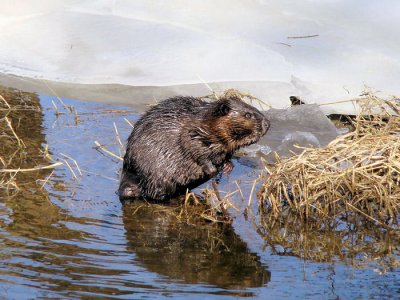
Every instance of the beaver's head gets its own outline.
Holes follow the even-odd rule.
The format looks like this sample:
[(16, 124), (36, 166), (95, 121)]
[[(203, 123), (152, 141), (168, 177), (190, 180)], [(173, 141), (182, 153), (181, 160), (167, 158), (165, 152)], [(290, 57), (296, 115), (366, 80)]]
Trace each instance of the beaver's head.
[(215, 133), (221, 143), (225, 144), (230, 151), (234, 151), (241, 147), (256, 143), (268, 130), (270, 126), (270, 122), (259, 110), (243, 101), (237, 97), (231, 97), (227, 98), (223, 98), (211, 104), (211, 110), (210, 127)]

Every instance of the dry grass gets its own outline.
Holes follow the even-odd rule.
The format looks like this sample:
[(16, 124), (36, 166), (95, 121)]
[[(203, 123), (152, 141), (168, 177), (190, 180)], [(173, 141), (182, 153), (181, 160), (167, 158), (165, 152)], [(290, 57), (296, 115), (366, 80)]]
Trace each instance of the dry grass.
[(399, 113), (400, 99), (383, 100), (368, 92), (363, 99), (356, 99), (362, 111), (355, 117), (346, 116), (351, 123), (353, 131), (336, 139), (327, 146), (320, 149), (305, 148), (302, 153), (293, 157), (281, 160), (269, 169), (269, 175), (264, 177), (263, 185), (258, 194), (260, 217), (257, 230), (273, 253), (280, 255), (292, 255), (316, 261), (326, 262), (338, 259), (357, 267), (367, 267), (373, 264), (377, 266), (376, 272), (384, 273), (400, 266), (399, 255), (400, 236), (398, 232), (399, 227), (400, 189), (400, 120)]
[(283, 160), (279, 160), (264, 180), (263, 186), (258, 194), (260, 201), (260, 208), (264, 214), (274, 218), (280, 218), (289, 212), (296, 214), (303, 220), (333, 220), (351, 215), (363, 218), (387, 229), (398, 229), (398, 221), (400, 205), (400, 99), (394, 98), (390, 100), (381, 99), (371, 93), (366, 93), (365, 97), (357, 102), (363, 110), (353, 120), (354, 131), (339, 137), (324, 148), (318, 149), (306, 149), (299, 155)]
[[(0, 158), (0, 190), (4, 191), (8, 193), (19, 190), (21, 185), (25, 184), (36, 176), (38, 180), (47, 173), (48, 170), (63, 165), (63, 163), (52, 159), (47, 150), (47, 148), (43, 151), (41, 146), (43, 142), (40, 132), (40, 122), (41, 108), (35, 95), (14, 90), (1, 88), (0, 103), (0, 127), (1, 131), (0, 138), (1, 149)], [(32, 173), (37, 175), (27, 175)]]
[(236, 89), (228, 89), (222, 92), (218, 92), (211, 90), (213, 94), (205, 96), (199, 98), (202, 99), (210, 99), (217, 100), (224, 97), (237, 97), (248, 103), (252, 105), (260, 108), (263, 110), (267, 110), (273, 107), (268, 103), (254, 96), (249, 93), (243, 92)]
[(367, 268), (373, 265), (377, 267), (376, 271), (382, 273), (389, 271), (393, 268), (400, 268), (399, 251), (400, 236), (394, 231), (390, 231), (377, 227), (370, 223), (360, 222), (356, 216), (352, 219), (347, 218), (346, 223), (339, 220), (321, 220), (318, 222), (304, 222), (303, 218), (295, 214), (287, 214), (285, 217), (277, 219), (269, 215), (263, 215), (257, 228), (257, 232), (265, 240), (265, 246), (269, 248), (273, 255), (292, 255), (304, 259), (322, 262), (329, 262), (337, 260), (341, 261), (358, 268)]
[(131, 204), (137, 207), (134, 211), (133, 215), (140, 211), (143, 208), (151, 207), (155, 213), (159, 213), (166, 214), (174, 219), (178, 222), (194, 225), (198, 225), (206, 223), (223, 223), (230, 224), (232, 221), (227, 211), (228, 208), (236, 209), (230, 199), (233, 193), (228, 193), (223, 198), (214, 181), (212, 181), (212, 189), (208, 188), (203, 189), (201, 195), (187, 191), (185, 195), (172, 199), (168, 203), (164, 202), (159, 204), (154, 202), (148, 202), (145, 200), (133, 200)]

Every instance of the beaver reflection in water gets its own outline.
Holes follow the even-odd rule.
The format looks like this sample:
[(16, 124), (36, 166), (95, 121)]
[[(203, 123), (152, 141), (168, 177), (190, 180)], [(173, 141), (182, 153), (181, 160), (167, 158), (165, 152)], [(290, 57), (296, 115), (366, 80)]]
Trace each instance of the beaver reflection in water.
[(119, 195), (121, 200), (136, 198), (163, 200), (185, 193), (187, 189), (193, 188), (203, 183), (222, 171), (229, 172), (232, 168), (231, 158), (234, 152), (241, 147), (256, 143), (267, 131), (270, 125), (268, 121), (260, 111), (244, 102), (236, 96), (222, 98), (213, 102), (208, 102), (192, 97), (176, 97), (165, 100), (150, 109), (137, 121), (131, 134), (128, 139), (126, 152), (124, 159), (119, 190)]

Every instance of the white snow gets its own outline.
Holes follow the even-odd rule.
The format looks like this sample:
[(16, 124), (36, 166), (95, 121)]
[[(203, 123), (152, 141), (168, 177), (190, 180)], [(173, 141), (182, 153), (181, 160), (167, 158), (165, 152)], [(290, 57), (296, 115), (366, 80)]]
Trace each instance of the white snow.
[[(120, 1), (116, 0), (3, 0), (0, 6), (0, 72), (36, 78), (67, 82), (92, 84), (117, 83), (135, 86), (161, 86), (207, 82), (233, 82), (231, 87), (239, 86), (248, 90), (279, 108), (288, 106), (290, 94), (298, 96), (309, 102), (324, 103), (357, 97), (364, 90), (364, 84), (387, 94), (400, 95), (400, 2), (396, 0), (353, 0), (298, 1), (282, 0), (259, 1), (221, 0)], [(330, 108), (331, 112), (350, 111), (354, 108), (351, 104), (340, 104)], [(289, 38), (300, 36), (315, 36), (306, 38)]]

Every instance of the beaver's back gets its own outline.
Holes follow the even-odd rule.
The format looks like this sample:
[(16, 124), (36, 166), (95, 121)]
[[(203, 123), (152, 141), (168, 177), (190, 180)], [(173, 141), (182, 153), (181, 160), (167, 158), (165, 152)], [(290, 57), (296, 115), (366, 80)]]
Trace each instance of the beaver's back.
[[(149, 110), (136, 122), (133, 130), (128, 140), (128, 148), (135, 144), (138, 139), (145, 139), (149, 137), (158, 141), (162, 141), (169, 138), (178, 137), (173, 133), (176, 133), (189, 121), (193, 122), (197, 119), (201, 119), (204, 112), (204, 108), (209, 104), (196, 98), (190, 97), (174, 97), (161, 102)], [(173, 135), (167, 138), (167, 133), (171, 133)], [(166, 133), (166, 134), (159, 134), (161, 133)]]
[(202, 176), (202, 168), (196, 164), (181, 147), (180, 135), (183, 128), (190, 126), (196, 126), (196, 122), (201, 123), (204, 112), (204, 108), (208, 106), (207, 103), (196, 98), (190, 97), (175, 97), (162, 102), (145, 113), (137, 122), (128, 140), (126, 154), (124, 158), (124, 169), (128, 169), (136, 174), (145, 197), (158, 199), (164, 197), (164, 194), (173, 193), (177, 187), (175, 182), (186, 182)]

